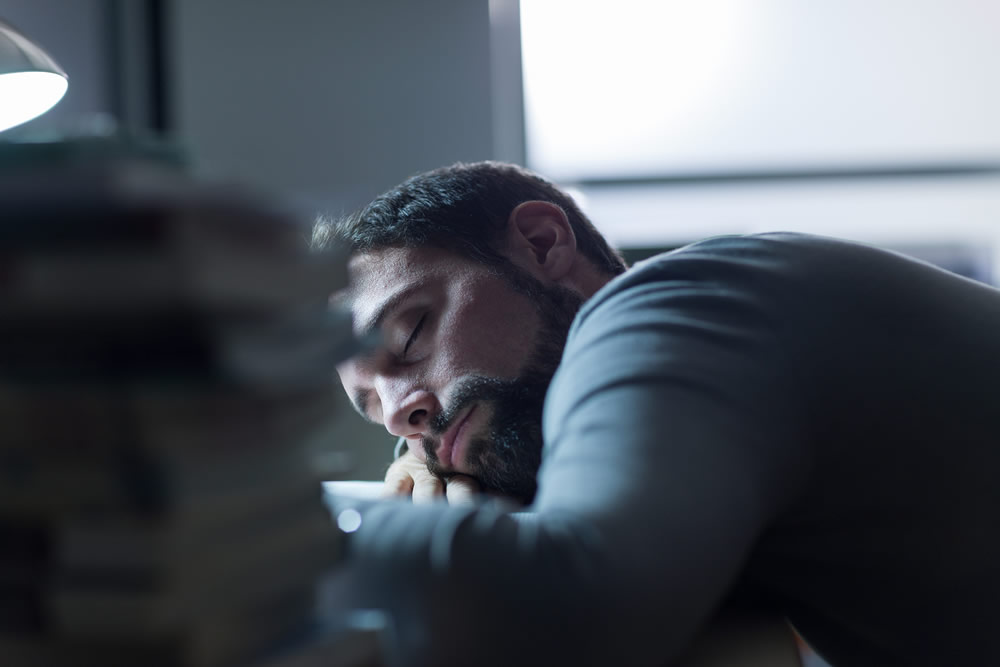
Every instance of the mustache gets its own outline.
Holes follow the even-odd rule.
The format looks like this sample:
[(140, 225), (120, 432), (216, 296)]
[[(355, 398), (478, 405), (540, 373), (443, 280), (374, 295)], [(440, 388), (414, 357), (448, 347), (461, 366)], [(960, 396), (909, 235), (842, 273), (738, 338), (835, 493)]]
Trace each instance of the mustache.
[(430, 471), (439, 476), (450, 476), (442, 470), (436, 452), (442, 436), (453, 426), (456, 421), (473, 403), (493, 401), (509, 388), (511, 381), (488, 376), (477, 375), (466, 377), (459, 381), (446, 408), (430, 419), (429, 424), (430, 435), (425, 435), (421, 440)]

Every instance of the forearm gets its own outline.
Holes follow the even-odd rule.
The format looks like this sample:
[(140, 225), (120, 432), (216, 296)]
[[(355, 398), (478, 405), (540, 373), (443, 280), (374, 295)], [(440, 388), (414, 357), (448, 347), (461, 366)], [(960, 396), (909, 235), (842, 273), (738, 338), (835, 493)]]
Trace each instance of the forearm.
[(397, 621), (397, 650), (405, 665), (507, 665), (524, 663), (524, 655), (546, 656), (556, 665), (574, 657), (578, 664), (590, 664), (597, 643), (583, 640), (605, 636), (600, 610), (606, 609), (607, 591), (602, 590), (600, 550), (569, 522), (515, 519), (497, 508), (450, 508), (442, 503), (419, 507), (400, 502), (382, 502), (363, 511), (363, 528), (352, 536), (350, 568), (355, 596), (351, 604), (387, 609)]

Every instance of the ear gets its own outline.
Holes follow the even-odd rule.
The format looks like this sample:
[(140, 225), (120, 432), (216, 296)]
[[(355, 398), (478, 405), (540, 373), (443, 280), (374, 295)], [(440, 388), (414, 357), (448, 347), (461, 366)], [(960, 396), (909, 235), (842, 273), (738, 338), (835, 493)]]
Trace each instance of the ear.
[(508, 222), (509, 248), (511, 261), (535, 275), (543, 275), (554, 281), (564, 278), (570, 271), (575, 261), (577, 252), (575, 235), (563, 209), (553, 203), (542, 201), (528, 201), (520, 204), (511, 212)]

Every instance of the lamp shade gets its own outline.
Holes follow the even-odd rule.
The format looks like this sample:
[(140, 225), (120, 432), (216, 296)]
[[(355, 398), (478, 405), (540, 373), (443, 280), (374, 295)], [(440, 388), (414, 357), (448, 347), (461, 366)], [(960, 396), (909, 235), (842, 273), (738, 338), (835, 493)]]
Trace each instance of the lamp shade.
[(66, 74), (48, 54), (8, 24), (0, 20), (0, 132), (27, 121), (45, 112), (57, 103), (64, 95), (68, 86)]

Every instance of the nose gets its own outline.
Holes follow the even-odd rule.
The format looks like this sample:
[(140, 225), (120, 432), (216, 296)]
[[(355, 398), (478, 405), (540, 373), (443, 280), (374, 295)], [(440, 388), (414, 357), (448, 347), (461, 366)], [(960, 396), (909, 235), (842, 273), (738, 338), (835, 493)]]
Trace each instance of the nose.
[(395, 437), (418, 438), (429, 433), (430, 420), (439, 408), (434, 394), (422, 388), (387, 382), (383, 387), (377, 387), (383, 407), (383, 419), (386, 429)]

